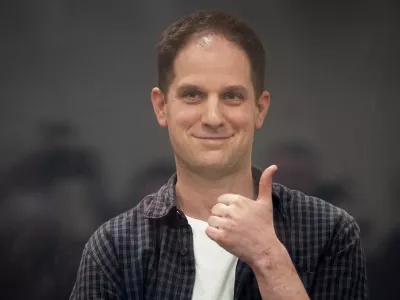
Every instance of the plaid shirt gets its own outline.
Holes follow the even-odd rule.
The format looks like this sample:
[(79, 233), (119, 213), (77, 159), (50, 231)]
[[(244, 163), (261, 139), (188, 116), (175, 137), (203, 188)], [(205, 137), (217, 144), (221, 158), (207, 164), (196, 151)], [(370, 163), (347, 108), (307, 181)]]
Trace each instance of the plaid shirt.
[[(177, 207), (174, 185), (177, 179), (176, 173), (157, 193), (147, 196), (134, 208), (112, 219), (101, 226), (93, 235), (85, 246), (77, 277), (70, 300), (98, 299), (191, 299), (195, 280), (195, 262), (192, 231), (184, 215)], [(354, 219), (344, 211), (324, 201), (274, 183), (273, 190), (274, 224), (279, 239), (284, 244), (311, 299), (367, 299), (365, 258), (360, 240), (360, 231)], [(248, 300), (261, 298), (255, 275), (246, 263), (239, 259), (236, 269), (234, 299)], [(261, 170), (253, 167), (253, 176), (256, 189), (261, 175)]]

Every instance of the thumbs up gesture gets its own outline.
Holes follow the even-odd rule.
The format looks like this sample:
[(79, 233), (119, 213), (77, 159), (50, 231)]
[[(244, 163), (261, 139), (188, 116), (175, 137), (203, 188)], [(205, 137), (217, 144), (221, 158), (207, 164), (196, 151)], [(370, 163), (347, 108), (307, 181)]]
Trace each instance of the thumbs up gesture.
[(212, 209), (210, 218), (208, 220), (209, 225), (206, 230), (206, 234), (213, 240), (226, 250), (244, 261), (251, 266), (256, 264), (256, 260), (260, 257), (264, 257), (276, 247), (280, 244), (275, 232), (273, 221), (272, 186), (272, 178), (277, 169), (276, 165), (272, 165), (264, 171), (261, 177), (259, 185), (259, 192), (257, 200), (250, 199), (237, 194), (223, 194), (218, 198), (218, 202)]

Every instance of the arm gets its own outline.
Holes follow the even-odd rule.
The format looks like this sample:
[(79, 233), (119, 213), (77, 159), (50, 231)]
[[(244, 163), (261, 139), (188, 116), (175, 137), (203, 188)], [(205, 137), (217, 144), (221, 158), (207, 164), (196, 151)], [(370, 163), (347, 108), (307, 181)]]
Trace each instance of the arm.
[[(120, 300), (124, 299), (121, 287), (119, 285), (120, 279), (115, 269), (110, 262), (105, 262), (101, 263), (100, 259), (88, 245), (84, 249), (75, 284), (69, 300), (87, 300), (91, 299), (102, 300)], [(103, 261), (109, 253), (102, 253)]]
[(318, 265), (315, 275), (315, 281), (312, 290), (312, 299), (348, 299), (355, 300), (368, 299), (367, 280), (366, 272), (365, 257), (360, 238), (360, 231), (358, 226), (352, 217), (338, 235), (332, 242), (330, 247), (322, 257)]
[(335, 236), (320, 258), (314, 277), (314, 282), (310, 292), (310, 298), (308, 298), (306, 291), (299, 277), (287, 251), (282, 244), (278, 241), (269, 253), (261, 257), (252, 267), (255, 274), (261, 295), (263, 299), (316, 299), (320, 300), (329, 299), (345, 299), (357, 300), (368, 299), (367, 281), (365, 261), (364, 253), (361, 245), (359, 228), (353, 218), (348, 217), (339, 233)]
[(252, 267), (255, 274), (259, 289), (262, 299), (281, 300), (291, 299), (302, 300), (310, 299), (297, 272), (287, 251), (283, 244), (281, 244), (279, 240), (277, 240), (275, 246), (271, 246), (271, 249), (268, 254), (263, 255)]

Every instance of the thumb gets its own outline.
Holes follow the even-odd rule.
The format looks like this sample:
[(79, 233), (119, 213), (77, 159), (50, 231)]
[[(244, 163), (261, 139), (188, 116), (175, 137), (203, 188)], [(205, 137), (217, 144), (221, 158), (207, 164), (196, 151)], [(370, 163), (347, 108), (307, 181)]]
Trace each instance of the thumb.
[(271, 166), (264, 170), (264, 171), (260, 179), (259, 186), (259, 191), (257, 201), (267, 201), (271, 198), (272, 192), (272, 188), (273, 176), (274, 174), (277, 170), (278, 169), (276, 165), (271, 165)]

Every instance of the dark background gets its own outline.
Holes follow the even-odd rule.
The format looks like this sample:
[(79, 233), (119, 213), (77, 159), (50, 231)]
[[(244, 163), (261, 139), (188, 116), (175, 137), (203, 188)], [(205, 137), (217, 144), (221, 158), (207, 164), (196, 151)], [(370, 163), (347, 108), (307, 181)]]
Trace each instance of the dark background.
[(266, 85), (272, 96), (272, 105), (264, 128), (257, 132), (254, 150), (254, 163), (263, 168), (276, 162), (280, 169), (276, 181), (325, 199), (348, 210), (358, 221), (367, 255), (369, 278), (372, 299), (397, 299), (400, 268), (399, 198), (400, 194), (399, 90), (398, 83), (400, 78), (399, 5), (396, 1), (314, 1), (310, 0), (240, 1), (163, 1), (15, 0), (0, 2), (0, 295), (0, 299), (67, 299), (73, 285), (83, 246), (93, 231), (104, 221), (133, 206), (146, 194), (156, 190), (174, 171), (172, 152), (166, 131), (158, 127), (150, 102), (150, 90), (156, 83), (156, 66), (155, 45), (162, 30), (178, 17), (198, 9), (218, 8), (233, 13), (248, 21), (257, 31), (265, 43), (268, 59)]

